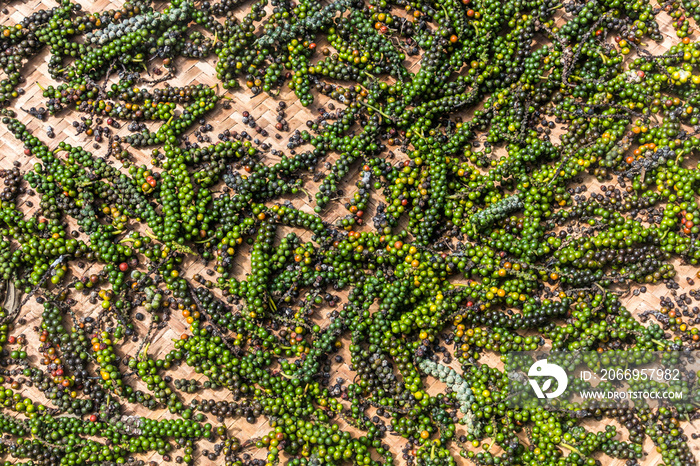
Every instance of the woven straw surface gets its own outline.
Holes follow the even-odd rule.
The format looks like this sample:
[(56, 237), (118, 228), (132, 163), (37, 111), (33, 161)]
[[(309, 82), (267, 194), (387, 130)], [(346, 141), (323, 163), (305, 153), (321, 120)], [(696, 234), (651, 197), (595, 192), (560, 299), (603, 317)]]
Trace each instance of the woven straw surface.
[[(229, 111), (219, 106), (207, 115), (207, 122), (214, 126), (214, 131), (208, 134), (214, 140), (219, 132), (226, 129), (248, 132), (273, 148), (287, 152), (286, 143), (294, 129), (305, 130), (307, 121), (316, 118), (320, 109), (327, 105), (326, 98), (317, 94), (316, 101), (307, 108), (302, 107), (292, 92), (285, 88), (277, 97), (262, 94), (255, 96), (244, 87), (239, 90), (225, 93), (232, 99), (233, 105)], [(27, 78), (23, 94), (14, 104), (20, 119), (36, 135), (53, 147), (61, 141), (83, 146), (101, 156), (107, 153), (108, 143), (93, 147), (94, 142), (83, 134), (77, 135), (72, 123), (80, 117), (76, 112), (66, 111), (43, 123), (20, 109), (45, 106), (38, 83), (45, 85), (53, 84), (47, 73), (47, 56), (45, 52), (25, 65), (23, 73)], [(177, 74), (169, 83), (174, 86), (201, 83), (213, 86), (217, 84), (214, 58), (200, 61), (179, 59), (176, 63)], [(187, 331), (188, 325), (178, 311), (174, 311), (166, 327), (153, 333), (148, 352), (161, 357), (172, 348), (172, 341)], [(24, 173), (37, 160), (23, 155), (22, 146), (4, 127), (0, 125), (0, 168), (9, 168), (18, 162)], [(24, 307), (21, 315), (27, 323), (12, 331), (16, 335), (23, 334), (27, 337), (30, 361), (36, 364), (40, 358), (37, 352), (38, 334), (34, 327), (40, 324), (41, 306), (32, 299)], [(57, 6), (52, 0), (31, 0), (23, 2), (1, 2), (0, 9), (6, 7), (9, 13), (0, 13), (0, 24), (16, 23), (37, 9)], [(646, 310), (659, 308), (659, 298), (670, 293), (663, 285), (647, 287), (648, 292), (634, 296), (630, 293), (623, 300), (629, 310), (636, 314)], [(248, 424), (245, 419), (227, 420), (228, 432), (244, 441), (262, 436), (270, 431), (270, 425), (260, 416), (255, 424)], [(333, 221), (347, 212), (341, 206), (352, 197), (358, 167), (354, 165), (341, 187), (344, 191), (324, 214), (326, 220)], [(348, 366), (350, 358), (345, 346), (340, 350), (345, 362), (333, 365), (333, 382), (337, 376), (349, 380), (353, 377)], [(124, 3), (120, 0), (100, 0), (95, 2), (82, 2), (85, 9), (91, 11), (118, 9)], [(153, 418), (168, 418), (172, 416), (166, 410), (148, 411), (139, 406), (126, 404), (126, 414), (141, 415)], [(288, 106), (286, 110), (290, 131), (282, 133), (275, 129), (278, 101), (284, 101)], [(695, 267), (676, 264), (681, 293), (690, 289), (686, 277), (694, 277), (697, 271)], [(81, 294), (73, 293), (72, 297), (78, 300), (77, 315), (98, 315), (98, 305), (90, 304)], [(660, 464), (662, 458), (648, 438), (645, 447), (646, 456), (641, 463), (646, 466)], [(249, 111), (259, 126), (267, 130), (270, 136), (264, 138), (242, 123), (242, 111)], [(237, 253), (235, 274), (244, 277), (248, 269), (248, 251), (244, 249)], [(406, 440), (389, 434), (384, 440), (392, 449), (402, 464), (401, 452)], [(206, 265), (189, 260), (185, 267), (188, 278), (198, 274), (208, 278)], [(659, 53), (677, 40), (671, 26), (665, 26), (666, 41), (652, 46), (651, 51)], [(150, 152), (128, 147), (133, 163), (150, 165)], [(193, 378), (205, 381), (203, 377), (182, 365), (168, 373), (174, 378)], [(231, 400), (226, 391), (207, 390), (194, 396), (217, 400)], [(304, 193), (291, 199), (295, 206), (309, 212), (313, 212), (313, 205)], [(20, 202), (27, 213), (35, 211), (39, 203), (38, 197), (21, 196)], [(116, 346), (119, 355), (133, 354), (140, 343), (130, 343)], [(73, 263), (69, 266), (79, 275), (95, 273), (100, 266), (80, 268), (79, 264)], [(444, 390), (444, 384), (433, 380), (428, 392), (437, 393)], [(25, 388), (26, 395), (45, 402), (42, 394), (34, 389)], [(309, 178), (304, 184), (309, 193), (315, 193), (318, 183)], [(317, 313), (318, 322), (322, 325), (331, 309), (325, 308)], [(143, 337), (149, 328), (147, 322), (137, 322), (139, 335)], [(601, 457), (605, 465), (622, 466), (625, 462)], [(130, 385), (146, 390), (145, 386), (133, 376), (128, 379)], [(587, 420), (584, 425), (590, 429), (602, 430), (604, 426)], [(273, 163), (279, 159), (268, 152), (262, 162)], [(686, 434), (700, 433), (693, 425), (685, 424)], [(162, 67), (158, 60), (149, 63), (149, 71)], [(52, 140), (45, 135), (50, 125), (57, 136)], [(161, 462), (162, 458), (155, 454), (145, 459)], [(207, 458), (198, 457), (198, 464), (212, 463)], [(339, 423), (343, 429), (354, 430), (341, 419)], [(405, 156), (393, 147), (397, 161)], [(589, 190), (598, 190), (598, 184), (591, 180)], [(307, 241), (311, 233), (296, 230)], [(699, 459), (700, 442), (692, 446)], [(262, 454), (254, 448), (248, 451), (258, 458)], [(129, 134), (124, 123), (118, 135)], [(459, 465), (470, 463), (455, 455)], [(184, 401), (189, 401), (194, 395), (183, 394)], [(318, 169), (323, 173), (329, 171), (321, 164)], [(373, 193), (373, 202), (376, 203), (377, 193)], [(208, 421), (218, 424), (210, 415)], [(375, 211), (372, 204), (368, 211)], [(414, 62), (412, 68), (419, 66)]]

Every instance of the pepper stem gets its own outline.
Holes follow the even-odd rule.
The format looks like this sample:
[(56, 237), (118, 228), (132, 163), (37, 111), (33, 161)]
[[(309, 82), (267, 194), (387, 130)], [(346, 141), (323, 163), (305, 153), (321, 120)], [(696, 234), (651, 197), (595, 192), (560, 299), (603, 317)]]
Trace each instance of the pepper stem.
[(581, 451), (574, 447), (570, 445), (563, 442), (562, 441), (559, 445), (562, 447), (567, 449), (575, 453), (576, 453), (582, 457), (584, 457), (583, 453), (581, 453)]

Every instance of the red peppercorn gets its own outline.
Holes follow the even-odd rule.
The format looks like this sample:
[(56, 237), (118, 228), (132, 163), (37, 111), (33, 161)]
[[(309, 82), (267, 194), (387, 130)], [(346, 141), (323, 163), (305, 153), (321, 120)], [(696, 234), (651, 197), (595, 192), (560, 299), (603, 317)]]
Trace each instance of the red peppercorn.
[(119, 267), (120, 271), (125, 272), (127, 271), (129, 267), (127, 263), (125, 262), (123, 262), (119, 264)]

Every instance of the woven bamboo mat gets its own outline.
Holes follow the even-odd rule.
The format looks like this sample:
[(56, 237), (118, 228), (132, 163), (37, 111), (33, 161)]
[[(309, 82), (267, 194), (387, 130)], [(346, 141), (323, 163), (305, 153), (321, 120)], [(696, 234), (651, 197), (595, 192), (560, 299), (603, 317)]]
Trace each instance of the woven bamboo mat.
[[(246, 131), (252, 136), (289, 155), (286, 144), (293, 131), (307, 129), (307, 121), (316, 119), (321, 109), (328, 109), (328, 99), (316, 92), (316, 102), (306, 108), (300, 105), (293, 93), (284, 86), (281, 94), (273, 98), (261, 93), (255, 97), (244, 85), (243, 89), (226, 93), (232, 100), (232, 109), (226, 110), (220, 105), (206, 116), (207, 122), (214, 126), (214, 131), (207, 133), (216, 143), (216, 135), (226, 129), (239, 132)], [(75, 111), (65, 111), (43, 123), (22, 110), (46, 105), (37, 82), (45, 85), (54, 84), (48, 76), (46, 52), (27, 63), (23, 72), (27, 79), (23, 94), (14, 104), (20, 119), (31, 132), (54, 148), (60, 140), (83, 146), (97, 155), (106, 155), (108, 147), (106, 142), (93, 147), (94, 141), (83, 134), (77, 135), (72, 123), (80, 117)], [(217, 83), (214, 58), (201, 61), (180, 59), (176, 61), (177, 74), (168, 84), (175, 86), (200, 83), (215, 87)], [(174, 341), (187, 331), (188, 325), (178, 310), (174, 310), (166, 328), (155, 332), (148, 350), (149, 354), (161, 357), (171, 349)], [(0, 125), (0, 168), (9, 168), (17, 163), (25, 173), (37, 160), (23, 155), (23, 147), (4, 127)], [(40, 358), (36, 351), (38, 334), (33, 328), (40, 324), (42, 307), (32, 299), (24, 306), (22, 314), (27, 323), (10, 333), (16, 335), (23, 334), (27, 337), (29, 358), (35, 365)], [(24, 2), (0, 2), (0, 10), (7, 7), (8, 13), (0, 13), (0, 24), (15, 23), (38, 9), (57, 6), (52, 0), (32, 0)], [(669, 294), (663, 285), (647, 286), (649, 291), (634, 297), (631, 293), (622, 301), (634, 314), (659, 307), (659, 297)], [(263, 436), (272, 429), (262, 415), (254, 425), (244, 419), (226, 420), (229, 432), (243, 441)], [(341, 185), (342, 192), (323, 215), (330, 222), (348, 213), (341, 206), (353, 196), (358, 167), (354, 166)], [(333, 365), (332, 382), (337, 376), (351, 381), (353, 376), (349, 368), (350, 359), (346, 339), (340, 353), (345, 362)], [(163, 419), (174, 417), (166, 410), (149, 411), (137, 405), (126, 404), (126, 415), (142, 415), (150, 418)], [(184, 402), (197, 399), (231, 400), (224, 390), (205, 390), (196, 395), (181, 394)], [(92, 11), (118, 9), (124, 3), (120, 0), (100, 0), (93, 2), (81, 2), (85, 10)], [(679, 294), (690, 289), (685, 277), (694, 277), (698, 268), (677, 264)], [(78, 300), (77, 314), (97, 316), (98, 308), (77, 292), (70, 296)], [(244, 246), (237, 254), (234, 273), (243, 278), (248, 270), (249, 252)], [(275, 129), (278, 104), (281, 100), (287, 104), (286, 113), (290, 131), (280, 132)], [(661, 456), (648, 438), (644, 446), (647, 456), (640, 463), (646, 466), (661, 464)], [(384, 439), (402, 465), (402, 449), (407, 443), (399, 436), (388, 436)], [(150, 165), (150, 149), (144, 150), (128, 147), (132, 163)], [(206, 378), (191, 371), (183, 364), (167, 373), (174, 378), (194, 378), (203, 382)], [(258, 125), (270, 133), (266, 138), (242, 123), (242, 111), (249, 111)], [(191, 278), (197, 273), (209, 279), (206, 265), (188, 260), (185, 268), (187, 277)], [(303, 193), (290, 199), (296, 207), (308, 212), (313, 212), (313, 202)], [(666, 49), (677, 40), (671, 27), (667, 25), (662, 29), (668, 38), (651, 49), (655, 52)], [(20, 201), (25, 212), (35, 212), (39, 203), (38, 197), (21, 196)], [(71, 263), (71, 268), (77, 275), (88, 275), (99, 271), (101, 267), (97, 265), (80, 268), (78, 263)], [(114, 346), (120, 356), (134, 353), (140, 343), (128, 343)], [(51, 406), (37, 390), (24, 387), (26, 394)], [(320, 326), (325, 324), (330, 308), (323, 308), (316, 315)], [(435, 394), (445, 390), (442, 383), (433, 380), (428, 392)], [(315, 193), (318, 184), (309, 176), (304, 185), (309, 193)], [(623, 466), (625, 462), (600, 456), (605, 465)], [(143, 336), (147, 331), (149, 322), (137, 322), (138, 335)], [(145, 385), (133, 377), (126, 380), (134, 387), (147, 391)], [(263, 163), (273, 163), (280, 159), (266, 151)], [(588, 429), (602, 430), (604, 426), (587, 420), (585, 424)], [(687, 435), (700, 432), (693, 425), (684, 425)], [(311, 233), (300, 230), (293, 230), (305, 240), (310, 240)], [(162, 66), (158, 60), (149, 63), (149, 73)], [(397, 162), (406, 157), (395, 148), (391, 148)], [(52, 140), (45, 134), (50, 125), (57, 136)], [(161, 462), (163, 458), (155, 454), (144, 459)], [(197, 464), (211, 464), (208, 459), (199, 456)], [(339, 418), (340, 428), (355, 431)], [(471, 464), (456, 454), (457, 464)], [(124, 123), (117, 134), (129, 134)], [(589, 190), (598, 190), (599, 184), (593, 180)], [(319, 171), (327, 173), (323, 160), (319, 165)], [(255, 457), (264, 457), (253, 449), (248, 451)], [(293, 229), (284, 228), (277, 236), (282, 236)], [(214, 445), (201, 442), (201, 447), (210, 449)], [(700, 443), (693, 446), (699, 459)], [(214, 417), (207, 415), (210, 423), (218, 425)], [(379, 194), (373, 192), (374, 205)], [(418, 65), (414, 60), (412, 67), (414, 72)], [(221, 455), (216, 463), (224, 463)], [(118, 167), (122, 163), (111, 160)], [(367, 211), (375, 211), (372, 204)], [(370, 227), (357, 227), (362, 231)], [(238, 16), (243, 17), (244, 7)]]

